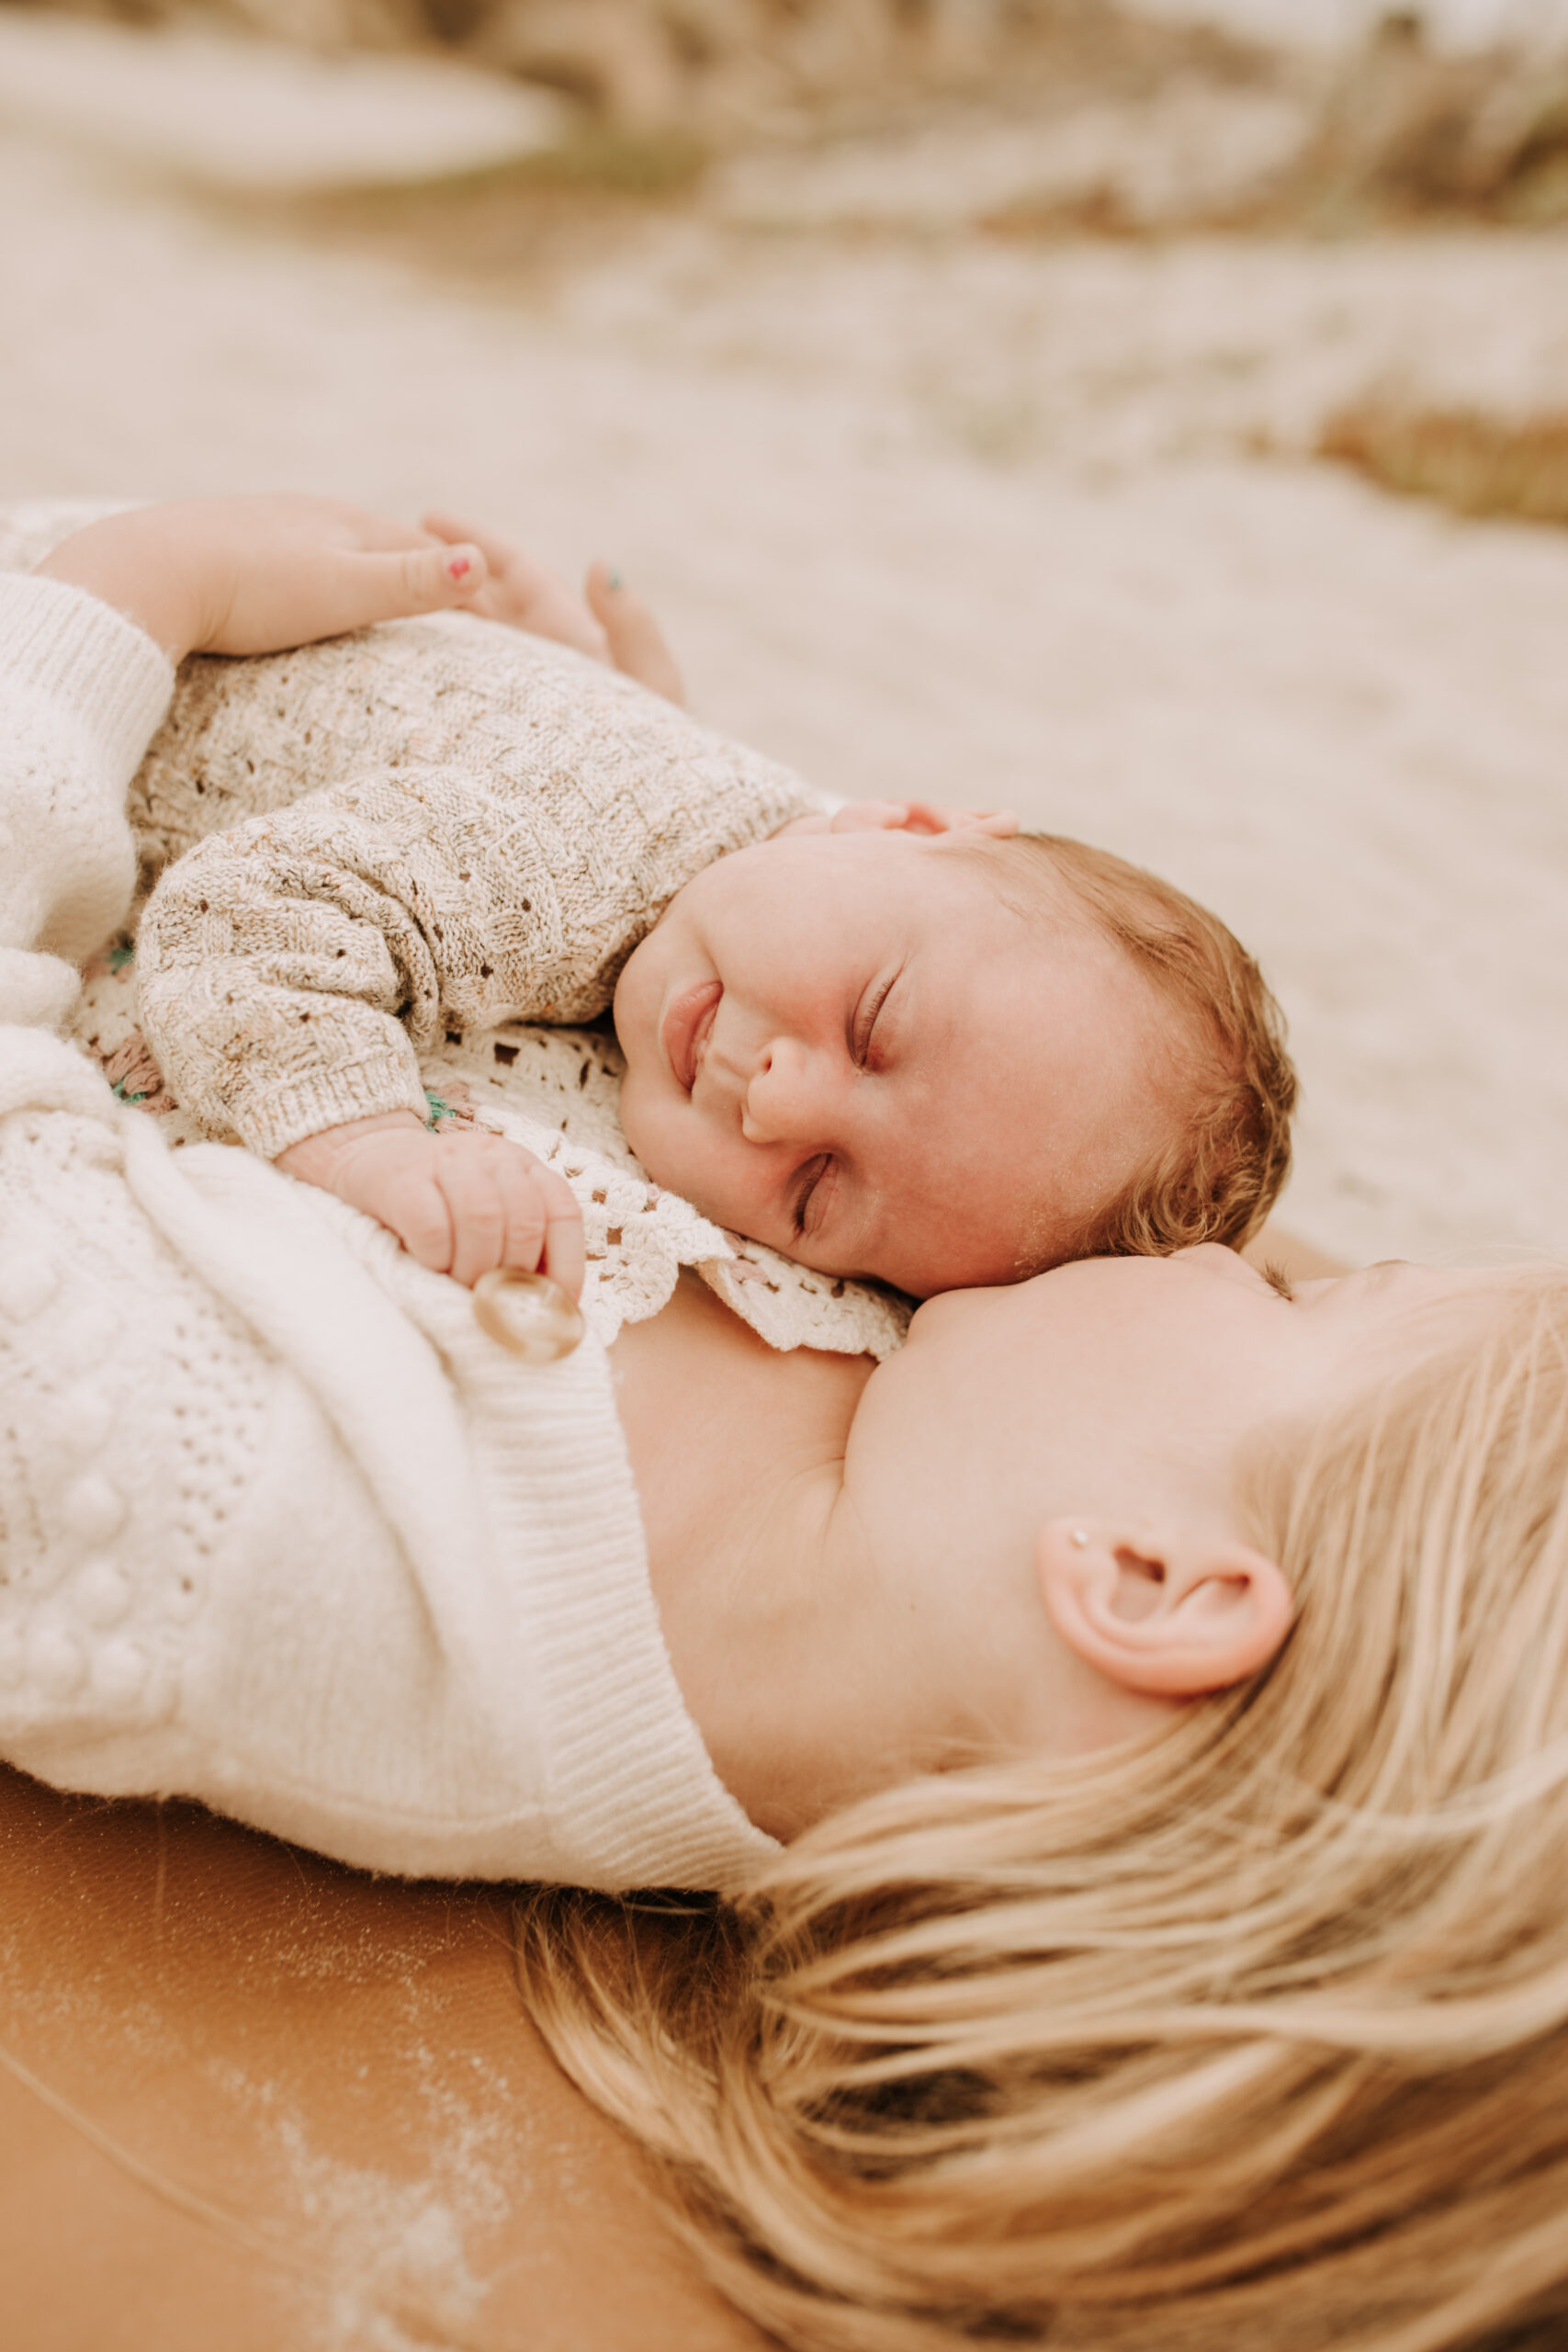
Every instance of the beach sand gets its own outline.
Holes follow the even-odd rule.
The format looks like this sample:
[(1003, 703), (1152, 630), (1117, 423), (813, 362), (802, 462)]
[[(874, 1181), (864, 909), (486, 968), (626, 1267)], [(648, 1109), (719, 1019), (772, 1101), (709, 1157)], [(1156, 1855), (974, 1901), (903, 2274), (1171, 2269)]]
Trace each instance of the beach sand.
[(1397, 503), (1307, 455), (1327, 414), (1370, 390), (1522, 413), (1560, 401), (1568, 351), (1568, 236), (1456, 230), (1335, 243), (1273, 237), (998, 240), (950, 198), (963, 175), (963, 134), (949, 134), (925, 180), (884, 141), (849, 158), (853, 203), (825, 200), (822, 158), (728, 167), (686, 202), (619, 212), (575, 242), (523, 228), (500, 250), (451, 231), (355, 237), (304, 214), (223, 201), (13, 119), (0, 145), (0, 431), (6, 493), (176, 493), (293, 484), (339, 492), (408, 515), (436, 501), (491, 519), (569, 567), (608, 552), (660, 605), (704, 712), (838, 791), (1013, 803), (1030, 821), (1092, 836), (1165, 871), (1218, 908), (1260, 956), (1288, 1009), (1306, 1094), (1287, 1220), (1315, 1244), (1353, 1258), (1568, 1249), (1568, 960), (1565, 956), (1568, 536)]

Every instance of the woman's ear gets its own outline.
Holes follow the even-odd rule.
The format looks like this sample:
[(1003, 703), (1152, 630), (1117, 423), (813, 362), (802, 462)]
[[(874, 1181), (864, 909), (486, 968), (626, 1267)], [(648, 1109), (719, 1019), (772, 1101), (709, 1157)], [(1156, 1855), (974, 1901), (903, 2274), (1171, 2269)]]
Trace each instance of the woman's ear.
[(1081, 1659), (1122, 1690), (1151, 1695), (1187, 1699), (1228, 1687), (1255, 1673), (1277, 1654), (1294, 1619), (1292, 1589), (1276, 1563), (1241, 1543), (1134, 1522), (1064, 1519), (1049, 1522), (1036, 1541), (1036, 1568), (1046, 1611), (1060, 1639)]

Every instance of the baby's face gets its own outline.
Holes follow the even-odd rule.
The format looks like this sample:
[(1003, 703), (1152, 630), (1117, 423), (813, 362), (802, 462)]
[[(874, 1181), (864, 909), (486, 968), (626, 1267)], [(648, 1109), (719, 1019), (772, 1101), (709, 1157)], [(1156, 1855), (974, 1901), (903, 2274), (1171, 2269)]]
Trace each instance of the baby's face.
[(625, 1133), (652, 1176), (719, 1222), (829, 1273), (874, 1275), (917, 1295), (1014, 1280), (1026, 1259), (1047, 1260), (1149, 1159), (1176, 1113), (1165, 1072), (1168, 1018), (1146, 981), (1064, 898), (1059, 919), (1020, 916), (1002, 900), (983, 864), (952, 836), (872, 831), (782, 836), (724, 858), (694, 878), (627, 962), (615, 997), (615, 1022), (628, 1068), (621, 1102)]

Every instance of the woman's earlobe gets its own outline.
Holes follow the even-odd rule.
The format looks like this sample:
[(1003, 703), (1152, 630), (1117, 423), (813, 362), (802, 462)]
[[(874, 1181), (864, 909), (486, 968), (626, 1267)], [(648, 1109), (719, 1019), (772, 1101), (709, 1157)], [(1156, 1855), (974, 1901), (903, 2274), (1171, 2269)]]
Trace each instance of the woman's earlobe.
[(1263, 1554), (1237, 1541), (1170, 1527), (1082, 1518), (1052, 1521), (1036, 1539), (1036, 1568), (1044, 1607), (1059, 1637), (1082, 1661), (1124, 1690), (1184, 1699), (1232, 1686), (1258, 1671), (1278, 1653), (1294, 1619), (1293, 1597), (1281, 1569)]

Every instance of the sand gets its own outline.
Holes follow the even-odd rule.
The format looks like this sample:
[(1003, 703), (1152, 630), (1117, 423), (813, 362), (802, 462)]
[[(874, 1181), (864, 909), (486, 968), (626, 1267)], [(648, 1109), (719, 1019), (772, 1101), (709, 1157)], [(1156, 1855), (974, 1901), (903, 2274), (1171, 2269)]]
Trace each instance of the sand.
[[(1560, 401), (1568, 334), (1563, 236), (1452, 232), (1335, 244), (1234, 239), (999, 243), (929, 186), (963, 177), (962, 135), (921, 182), (895, 141), (773, 164), (765, 203), (738, 167), (695, 201), (588, 242), (575, 267), (463, 272), (313, 243), (95, 154), (69, 131), (11, 128), (0, 147), (0, 465), (5, 492), (175, 492), (295, 484), (340, 491), (404, 514), (435, 500), (487, 516), (570, 566), (608, 551), (659, 601), (704, 711), (836, 789), (1014, 802), (1029, 820), (1094, 836), (1162, 868), (1216, 905), (1260, 954), (1289, 1011), (1307, 1093), (1288, 1216), (1313, 1242), (1355, 1258), (1568, 1249), (1564, 745), (1568, 736), (1568, 537), (1396, 503), (1304, 455), (1335, 404), (1378, 385), (1519, 412)], [(854, 201), (824, 198), (829, 164)]]

